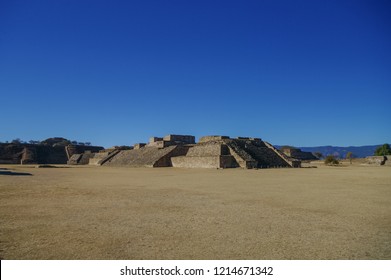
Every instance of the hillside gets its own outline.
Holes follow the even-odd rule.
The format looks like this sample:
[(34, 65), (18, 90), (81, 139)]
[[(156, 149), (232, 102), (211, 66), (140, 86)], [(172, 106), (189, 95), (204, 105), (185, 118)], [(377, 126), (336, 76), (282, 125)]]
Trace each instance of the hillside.
[[(299, 148), (303, 151), (315, 153), (313, 152), (319, 152), (323, 154), (324, 155), (334, 155), (340, 158), (345, 158), (347, 152), (352, 152), (355, 158), (356, 157), (363, 158), (365, 157), (374, 155), (374, 153), (377, 147), (381, 146), (380, 144), (378, 145), (356, 146), (341, 147), (337, 146), (329, 146), (307, 147), (297, 147)], [(283, 146), (275, 146), (279, 148)]]

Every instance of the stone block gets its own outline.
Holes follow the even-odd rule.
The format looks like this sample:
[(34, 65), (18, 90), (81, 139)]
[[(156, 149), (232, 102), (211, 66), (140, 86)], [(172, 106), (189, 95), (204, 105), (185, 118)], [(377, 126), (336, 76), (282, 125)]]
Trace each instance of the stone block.
[(147, 145), (145, 144), (147, 143), (136, 143), (138, 144), (134, 144), (133, 148), (135, 149), (139, 149)]
[(385, 156), (369, 156), (365, 158), (367, 164), (380, 165), (390, 165), (390, 160), (391, 156), (389, 155)]
[(228, 168), (239, 167), (235, 160), (232, 156), (181, 156), (177, 157), (171, 157), (172, 167), (187, 168)]
[(165, 141), (163, 140), (161, 141), (151, 142), (146, 145), (146, 146), (151, 147), (159, 148), (163, 148), (174, 145), (176, 144), (169, 141)]
[(187, 135), (171, 135), (171, 134), (163, 137), (163, 140), (166, 141), (178, 143), (187, 144), (195, 144), (195, 136)]
[(149, 142), (150, 143), (154, 143), (160, 141), (161, 141), (164, 139), (160, 137), (150, 137)]
[(209, 142), (212, 141), (216, 141), (225, 139), (229, 139), (229, 137), (227, 136), (204, 136), (200, 138), (199, 143)]
[(229, 155), (229, 151), (228, 147), (224, 144), (213, 142), (204, 142), (206, 143), (198, 144), (190, 148), (187, 155), (190, 156), (212, 156)]

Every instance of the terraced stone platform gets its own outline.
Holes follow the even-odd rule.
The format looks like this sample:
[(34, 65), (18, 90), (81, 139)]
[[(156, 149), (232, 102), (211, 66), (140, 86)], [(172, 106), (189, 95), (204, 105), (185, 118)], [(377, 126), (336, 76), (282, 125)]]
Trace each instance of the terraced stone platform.
[(171, 159), (172, 157), (184, 155), (186, 154), (189, 148), (188, 146), (179, 145), (175, 145), (164, 148), (146, 147), (147, 146), (137, 149), (120, 151), (119, 153), (107, 161), (102, 165), (107, 166), (118, 166), (141, 167), (168, 167), (172, 166)]
[(225, 136), (208, 136), (201, 138), (200, 142), (190, 149), (186, 156), (172, 158), (173, 167), (177, 167), (214, 168), (233, 168), (237, 167), (248, 168), (260, 168), (283, 167), (300, 167), (300, 162), (289, 158), (280, 152), (268, 143), (258, 138), (246, 138), (242, 137), (235, 139), (231, 139)]
[(97, 153), (75, 154), (68, 163), (71, 164), (85, 164), (111, 166), (146, 167), (171, 167), (194, 168), (237, 168), (235, 167), (248, 168), (300, 167), (301, 162), (289, 157), (275, 148), (270, 144), (258, 138), (240, 137), (234, 139), (227, 136), (203, 136), (196, 145), (194, 136), (188, 135), (168, 135), (164, 137), (151, 137), (148, 144), (136, 144), (133, 149), (127, 150), (121, 150), (119, 148), (104, 150)]
[(214, 140), (206, 142), (201, 142), (194, 146), (189, 148), (189, 150), (185, 156), (174, 157), (171, 159), (173, 167), (198, 168), (224, 168), (239, 167), (239, 166), (234, 157), (230, 153), (228, 146), (224, 143), (218, 140)]

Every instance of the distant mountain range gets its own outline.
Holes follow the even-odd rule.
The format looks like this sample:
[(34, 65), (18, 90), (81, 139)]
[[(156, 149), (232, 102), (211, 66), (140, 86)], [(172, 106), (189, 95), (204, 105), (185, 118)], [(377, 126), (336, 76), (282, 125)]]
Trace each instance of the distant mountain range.
[[(323, 154), (325, 156), (329, 155), (333, 155), (339, 158), (345, 158), (348, 152), (352, 152), (354, 157), (363, 158), (369, 156), (373, 156), (375, 151), (377, 147), (382, 146), (380, 145), (369, 145), (367, 146), (351, 146), (347, 147), (329, 146), (307, 147), (296, 147), (303, 151), (308, 152), (319, 152)], [(279, 149), (280, 148), (284, 146), (278, 146), (274, 146)]]

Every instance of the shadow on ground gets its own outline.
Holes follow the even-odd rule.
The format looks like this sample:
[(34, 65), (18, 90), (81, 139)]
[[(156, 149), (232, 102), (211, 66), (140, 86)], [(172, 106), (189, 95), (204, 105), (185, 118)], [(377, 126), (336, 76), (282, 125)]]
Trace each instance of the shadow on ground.
[(0, 175), (4, 175), (17, 176), (32, 176), (32, 174), (31, 173), (23, 172), (17, 172), (9, 171), (8, 169), (4, 168), (0, 168)]

